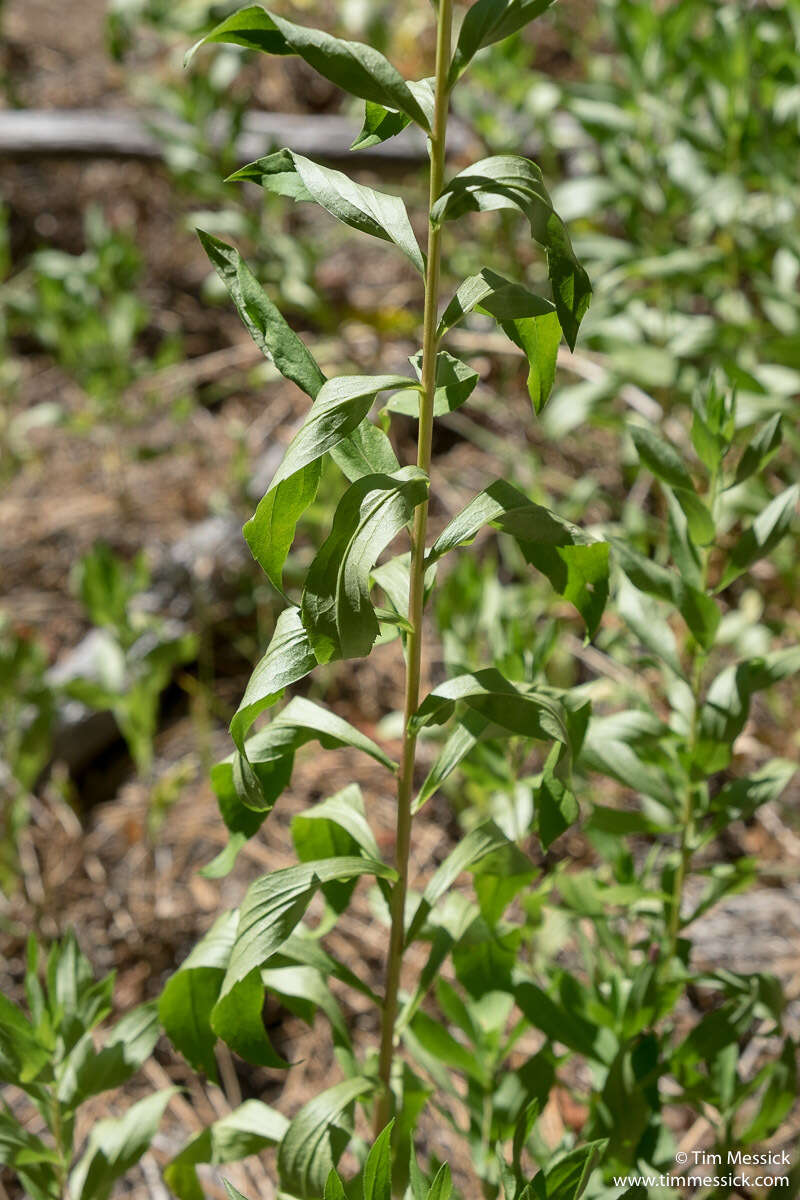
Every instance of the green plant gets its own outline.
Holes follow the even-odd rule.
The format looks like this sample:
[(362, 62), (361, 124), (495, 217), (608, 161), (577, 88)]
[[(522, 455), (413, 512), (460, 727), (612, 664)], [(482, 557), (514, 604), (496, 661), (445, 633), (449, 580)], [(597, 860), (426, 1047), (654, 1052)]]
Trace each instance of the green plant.
[[(592, 867), (578, 871), (565, 860), (526, 897), (532, 945), (540, 935), (547, 899), (556, 892), (561, 917), (569, 916), (559, 945), (578, 939), (581, 959), (565, 968), (540, 960), (541, 984), (518, 987), (515, 997), (527, 1019), (566, 1049), (562, 1070), (576, 1057), (590, 1063), (597, 1082), (585, 1095), (588, 1106), (582, 1137), (608, 1139), (603, 1169), (608, 1184), (634, 1167), (643, 1174), (679, 1173), (667, 1111), (673, 1104), (706, 1115), (714, 1135), (708, 1154), (744, 1151), (776, 1134), (796, 1096), (796, 1045), (783, 1026), (784, 999), (778, 978), (768, 973), (736, 971), (720, 946), (722, 965), (713, 968), (693, 960), (691, 930), (720, 900), (754, 885), (759, 866), (749, 855), (730, 853), (720, 841), (737, 821), (750, 821), (761, 806), (780, 798), (796, 771), (795, 761), (769, 756), (745, 774), (735, 760), (757, 696), (800, 672), (797, 630), (784, 630), (778, 647), (772, 630), (746, 616), (752, 594), (742, 589), (747, 570), (777, 548), (789, 531), (800, 492), (796, 484), (771, 496), (762, 477), (781, 445), (780, 413), (763, 425), (737, 431), (735, 398), (714, 383), (694, 396), (690, 448), (641, 423), (629, 427), (642, 468), (658, 481), (665, 501), (663, 519), (648, 521), (641, 546), (633, 536), (611, 539), (619, 574), (614, 599), (620, 626), (600, 639), (616, 664), (636, 671), (602, 687), (606, 699), (591, 721), (581, 752), (582, 794), (591, 799), (602, 776), (622, 790), (614, 804), (605, 793), (590, 801), (584, 827), (595, 855)], [(688, 1029), (679, 1016), (689, 1002), (695, 1009)], [(745, 1044), (750, 1043), (758, 1067), (745, 1064)], [(730, 645), (739, 642), (744, 656), (731, 661)], [(713, 1196), (732, 1194), (720, 1184)]]
[(46, 679), (47, 656), (41, 643), (29, 633), (14, 629), (5, 618), (0, 617), (0, 794), (2, 798), (0, 809), (0, 881), (4, 888), (15, 879), (17, 861), (16, 848), (18, 832), (28, 823), (31, 792), (50, 755), (55, 708), (54, 691)]
[[(90, 208), (84, 218), (86, 250), (76, 256), (48, 246), (36, 251), (22, 269), (2, 284), (2, 298), (7, 305), (9, 338), (32, 336), (94, 400), (109, 409), (121, 391), (142, 373), (145, 363), (137, 352), (139, 339), (149, 320), (149, 310), (137, 293), (142, 271), (141, 255), (131, 234), (110, 228), (99, 209)], [(155, 363), (166, 363), (174, 357), (175, 344), (164, 338), (155, 357)]]
[[(417, 1196), (428, 1189), (411, 1153), (419, 1114), (437, 1085), (442, 1114), (469, 1143), (476, 1175), (513, 1197), (527, 1182), (522, 1159), (549, 1069), (516, 1072), (517, 1086), (495, 1103), (493, 1092), (521, 1031), (508, 1023), (514, 1000), (511, 970), (520, 935), (504, 914), (536, 872), (529, 858), (490, 820), (473, 828), (432, 875), (421, 896), (408, 889), (412, 817), (478, 743), (530, 739), (545, 744), (536, 800), (543, 828), (575, 819), (569, 771), (585, 734), (589, 711), (584, 697), (523, 678), (512, 683), (494, 667), (462, 672), (420, 697), (425, 608), (439, 562), (490, 525), (512, 537), (522, 556), (580, 611), (590, 635), (597, 629), (607, 593), (608, 548), (500, 479), (490, 484), (427, 546), (433, 420), (467, 402), (478, 380), (474, 370), (439, 347), (447, 333), (474, 309), (493, 317), (529, 360), (528, 390), (536, 413), (549, 397), (561, 333), (573, 347), (591, 289), (534, 163), (514, 155), (486, 159), (445, 180), (445, 143), (450, 94), (478, 50), (515, 32), (547, 7), (547, 0), (481, 0), (468, 11), (452, 49), (452, 1), (440, 0), (437, 12), (435, 78), (409, 84), (377, 50), (294, 24), (254, 6), (224, 20), (202, 43), (230, 42), (270, 53), (299, 55), (327, 78), (367, 102), (359, 147), (386, 140), (414, 121), (429, 136), (431, 165), (427, 248), (422, 253), (401, 198), (369, 188), (286, 149), (244, 167), (234, 176), (300, 201), (314, 201), (345, 224), (394, 244), (424, 280), (423, 343), (410, 375), (327, 379), (233, 248), (206, 232), (199, 235), (252, 337), (282, 373), (312, 397), (311, 409), (244, 533), (254, 556), (282, 594), (283, 566), (299, 520), (316, 495), (323, 456), (329, 453), (349, 482), (305, 578), (301, 598), (285, 608), (230, 727), (236, 750), (211, 776), (231, 840), (207, 873), (228, 872), (241, 845), (258, 830), (291, 777), (295, 752), (308, 741), (360, 749), (397, 777), (396, 866), (383, 863), (356, 785), (302, 812), (291, 828), (300, 863), (251, 884), (239, 912), (225, 913), (167, 985), (159, 1006), (166, 1032), (191, 1063), (214, 1077), (217, 1037), (254, 1064), (285, 1067), (269, 1041), (260, 1016), (266, 989), (309, 1018), (318, 1007), (329, 1019), (344, 1080), (307, 1104), (288, 1125), (263, 1105), (251, 1147), (277, 1142), (281, 1190), (305, 1198), (342, 1192), (333, 1168), (349, 1142), (361, 1164), (364, 1195), (402, 1190), (410, 1178)], [(342, 718), (297, 696), (260, 732), (248, 736), (257, 717), (318, 666), (368, 654), (381, 628), (403, 642), (406, 695), (400, 763)], [(442, 244), (448, 223), (472, 212), (521, 212), (546, 256), (552, 302), (484, 266), (440, 308)], [(379, 1000), (351, 966), (336, 961), (319, 943), (363, 875), (373, 876), (391, 928), (383, 995)], [(537, 1196), (573, 1200), (582, 1192), (602, 1145), (594, 1142), (561, 1156), (540, 1152)], [(327, 982), (333, 976), (371, 997), (380, 1015), (380, 1050), (359, 1055)], [(384, 422), (396, 411), (418, 419), (417, 463), (401, 468), (387, 433), (367, 416), (380, 393), (388, 393)], [(168, 1169), (167, 1178), (180, 1195), (195, 1195), (194, 1163), (221, 1160), (215, 1128)], [(421, 786), (416, 772), (418, 737), (450, 722), (450, 736)], [(429, 962), (410, 995), (400, 990), (404, 950), (419, 939), (431, 942)], [(467, 1073), (470, 1125), (464, 1131), (448, 1108), (455, 1092), (449, 1069)], [(371, 1118), (376, 1141), (371, 1154), (353, 1132), (356, 1101)], [(315, 932), (302, 923), (305, 910), (320, 891), (328, 914)], [(475, 874), (477, 904), (451, 888), (465, 869)], [(439, 1026), (423, 1007), (433, 985), (447, 1020)], [(465, 998), (437, 975), (450, 956)], [(460, 1042), (466, 1032), (481, 1041), (473, 1062)], [(383, 590), (385, 605), (372, 607), (372, 584)], [(432, 1083), (418, 1078), (413, 1062), (421, 1063)], [(432, 1190), (450, 1190), (441, 1173)], [(409, 532), (410, 551), (394, 544)]]
[(151, 769), (160, 698), (178, 666), (193, 660), (197, 652), (197, 642), (194, 635), (168, 621), (160, 621), (138, 604), (149, 582), (149, 573), (144, 558), (140, 556), (129, 566), (116, 556), (105, 543), (98, 543), (92, 551), (80, 561), (75, 572), (77, 589), (96, 632), (91, 648), (91, 662), (80, 674), (63, 685), (67, 694), (94, 709), (107, 709), (112, 712), (138, 770), (146, 775)]
[(34, 1122), (17, 1114), (26, 1106), (3, 1101), (0, 1111), (0, 1164), (9, 1167), (31, 1200), (107, 1200), (115, 1182), (137, 1163), (147, 1150), (174, 1089), (169, 1088), (149, 1096), (128, 1108), (123, 1116), (94, 1122), (82, 1150), (75, 1142), (76, 1120), (80, 1107), (92, 1097), (126, 1082), (150, 1055), (160, 1033), (155, 1005), (145, 1004), (125, 1015), (106, 1035), (99, 1049), (93, 1032), (112, 1010), (113, 974), (97, 981), (72, 932), (49, 948), (43, 980), (39, 968), (39, 949), (33, 937), (29, 941), (25, 981), (28, 1015), (5, 995), (0, 996), (0, 1080), (21, 1090), (37, 1114), (42, 1136), (32, 1130)]

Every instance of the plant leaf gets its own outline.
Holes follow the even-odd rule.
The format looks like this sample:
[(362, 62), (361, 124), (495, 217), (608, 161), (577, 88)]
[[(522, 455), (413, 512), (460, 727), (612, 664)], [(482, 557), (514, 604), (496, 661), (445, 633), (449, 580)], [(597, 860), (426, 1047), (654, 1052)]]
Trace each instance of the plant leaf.
[(758, 430), (746, 446), (738, 463), (733, 482), (736, 486), (761, 471), (779, 449), (782, 441), (782, 413), (776, 413), (763, 427)]
[(246, 741), (244, 755), (237, 751), (212, 769), (212, 782), (218, 795), (229, 793), (231, 789), (243, 804), (263, 814), (269, 812), (288, 781), (295, 752), (309, 741), (318, 740), (326, 750), (349, 746), (361, 750), (393, 772), (397, 766), (379, 746), (346, 721), (303, 697), (294, 697), (271, 723)]
[(113, 1029), (102, 1048), (98, 1051), (90, 1032), (86, 1033), (69, 1055), (58, 1086), (58, 1100), (67, 1111), (73, 1109), (88, 1097), (119, 1086), (128, 1080), (150, 1055), (158, 1039), (160, 1031), (157, 1011), (154, 1002), (139, 1006), (124, 1016)]
[(391, 1138), (394, 1121), (390, 1121), (376, 1139), (368, 1154), (363, 1173), (363, 1200), (392, 1200), (392, 1177)]
[(196, 1165), (202, 1163), (217, 1165), (244, 1159), (281, 1140), (288, 1126), (288, 1121), (284, 1116), (259, 1100), (251, 1098), (195, 1136), (164, 1168), (164, 1179), (172, 1191), (182, 1200), (203, 1200), (204, 1193), (197, 1176)]
[[(404, 113), (372, 101), (366, 101), (364, 122), (360, 131), (350, 148), (354, 151), (369, 148), (386, 141), (402, 132), (411, 122), (411, 118)], [(407, 80), (407, 86), (420, 104), (430, 125), (433, 123), (434, 101), (433, 79), (425, 79), (418, 81)]]
[(703, 767), (706, 773), (723, 770), (731, 760), (734, 742), (744, 728), (749, 714), (751, 700), (755, 694), (790, 676), (800, 673), (800, 647), (795, 646), (771, 652), (763, 657), (749, 659), (724, 669), (711, 683), (699, 715), (699, 736), (694, 760)]
[(406, 935), (406, 945), (410, 944), (418, 935), (428, 915), (462, 872), (471, 868), (492, 853), (509, 846), (509, 840), (494, 822), (490, 820), (483, 823), (464, 837), (438, 868), (427, 884), (413, 917), (409, 923)]
[(370, 46), (337, 38), (321, 31), (297, 25), (258, 6), (248, 6), (228, 17), (195, 45), (187, 56), (187, 62), (201, 46), (214, 43), (231, 43), (274, 55), (299, 55), (320, 74), (351, 95), (400, 110), (428, 131), (429, 123), (425, 112), (407, 82), (385, 57)]
[(360, 657), (368, 654), (379, 631), (378, 621), (370, 602), (370, 573), (380, 553), (410, 520), (415, 507), (427, 498), (427, 477), (418, 467), (404, 467), (392, 475), (367, 475), (352, 484), (338, 504), (330, 533), (313, 560), (306, 577), (301, 606), (301, 616), (318, 663), (326, 663), (332, 659)]
[(466, 13), (459, 35), (450, 70), (449, 80), (451, 87), (480, 49), (512, 35), (541, 14), (552, 4), (554, 0), (477, 0)]
[(543, 182), (541, 171), (532, 161), (518, 156), (504, 155), (484, 159), (463, 170), (447, 184), (432, 208), (432, 220), (439, 223), (471, 211), (490, 211), (507, 208), (517, 208), (529, 219), (533, 237), (545, 250), (558, 318), (569, 346), (574, 349), (579, 326), (591, 300), (591, 285), (587, 275), (574, 254), (565, 226), (555, 211)]
[(232, 737), (239, 750), (244, 752), (244, 739), (258, 715), (276, 703), (283, 695), (286, 687), (300, 680), (317, 665), (298, 608), (292, 607), (283, 611), (278, 617), (274, 633), (266, 652), (254, 670), (230, 727)]
[(106, 1200), (110, 1195), (114, 1182), (139, 1161), (151, 1143), (167, 1105), (172, 1097), (179, 1089), (172, 1087), (149, 1096), (130, 1107), (121, 1118), (106, 1118), (94, 1124), (89, 1135), (86, 1150), (70, 1175), (70, 1193), (74, 1200)]
[(682, 459), (671, 443), (662, 436), (649, 429), (639, 425), (631, 425), (629, 430), (641, 462), (654, 476), (676, 489), (683, 489), (694, 493), (694, 485), (690, 474)]
[(476, 712), (468, 710), (463, 713), (429, 771), (413, 803), (412, 812), (416, 813), (439, 789), (445, 780), (476, 745), (491, 723)]
[(230, 177), (228, 182), (245, 181), (257, 183), (266, 190), (289, 196), (296, 201), (314, 201), (343, 223), (359, 231), (395, 244), (406, 256), (420, 273), (424, 273), (424, 259), (410, 223), (404, 202), (400, 197), (379, 191), (355, 182), (342, 172), (326, 167), (288, 149), (283, 149), (244, 166)]
[(256, 512), (244, 527), (244, 534), (253, 556), (279, 591), (282, 587), (282, 568), (292, 542), (298, 519), (315, 497), (320, 475), (320, 459), (357, 427), (366, 416), (379, 391), (407, 386), (408, 378), (396, 374), (375, 377), (345, 376), (327, 382), (320, 390), (303, 424), (288, 447), (286, 454)]
[(352, 1121), (348, 1112), (356, 1099), (375, 1089), (374, 1080), (359, 1076), (345, 1080), (323, 1092), (305, 1104), (292, 1121), (279, 1147), (277, 1163), (282, 1190), (303, 1200), (314, 1200), (323, 1194), (330, 1173), (351, 1137)]
[[(466, 364), (445, 352), (438, 352), (436, 360), (436, 368), (433, 413), (434, 417), (441, 416), (462, 406), (472, 393), (478, 381), (478, 373)], [(420, 389), (409, 389), (393, 393), (386, 406), (389, 410), (418, 418), (419, 414), (421, 394)], [(409, 359), (418, 379), (422, 382), (422, 350)]]
[(800, 496), (800, 484), (794, 484), (774, 498), (755, 519), (751, 527), (741, 534), (732, 547), (721, 579), (715, 590), (721, 591), (755, 562), (767, 556), (789, 531)]
[(238, 251), (220, 239), (199, 229), (197, 234), (211, 262), (228, 291), (242, 320), (256, 345), (275, 365), (282, 375), (294, 382), (313, 399), (325, 382), (325, 377), (312, 355), (300, 338), (296, 335), (261, 287)]
[[(301, 814), (293, 818), (291, 828), (293, 842), (299, 859), (306, 862), (332, 857), (353, 855), (363, 852), (367, 857), (380, 860), (381, 854), (366, 818), (362, 794), (357, 784), (351, 784), (326, 800), (303, 810)], [(344, 882), (338, 881), (324, 885), (322, 889), (326, 899), (335, 913), (342, 913), (349, 902), (356, 880)]]
[(248, 1061), (265, 1066), (284, 1065), (275, 1053), (267, 1037), (261, 1016), (264, 997), (264, 987), (259, 971), (281, 947), (298, 924), (317, 889), (326, 883), (371, 874), (380, 879), (394, 879), (397, 873), (378, 861), (360, 857), (340, 857), (298, 865), (274, 872), (255, 881), (248, 889), (240, 909), (236, 936), (219, 998), (211, 1015), (212, 1028), (233, 1049)]
[(211, 1013), (219, 995), (235, 939), (238, 922), (238, 909), (223, 913), (167, 982), (158, 1001), (158, 1013), (167, 1036), (192, 1066), (213, 1081), (218, 1080), (214, 1048), (217, 1038), (211, 1026)]
[(381, 473), (391, 474), (401, 468), (387, 435), (366, 417), (346, 438), (331, 449), (330, 456), (351, 483), (365, 475)]
[(554, 305), (548, 300), (528, 290), (524, 285), (511, 281), (489, 268), (483, 268), (478, 274), (466, 278), (459, 287), (442, 314), (437, 330), (437, 337), (440, 338), (468, 314), (476, 309), (489, 315), (502, 322), (550, 314), (555, 311)]
[(427, 557), (429, 563), (434, 562), (453, 549), (471, 543), (481, 528), (488, 524), (511, 535), (518, 543), (527, 561), (545, 575), (558, 593), (570, 601), (581, 614), (590, 637), (596, 632), (608, 594), (608, 544), (594, 540), (580, 529), (545, 508), (530, 501), (525, 495), (503, 480), (497, 480), (472, 500), (449, 524), (436, 540)]
[(675, 605), (702, 649), (709, 650), (713, 645), (720, 619), (720, 611), (714, 599), (686, 582), (683, 578), (642, 555), (619, 539), (613, 539), (611, 543), (616, 557), (622, 569), (636, 588)]

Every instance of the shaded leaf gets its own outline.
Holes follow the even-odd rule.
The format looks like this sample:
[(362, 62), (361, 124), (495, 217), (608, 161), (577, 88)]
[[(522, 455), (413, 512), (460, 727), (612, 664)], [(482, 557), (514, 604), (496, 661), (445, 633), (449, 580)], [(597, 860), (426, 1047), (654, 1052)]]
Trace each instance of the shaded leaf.
[(370, 573), (380, 553), (410, 520), (415, 507), (427, 498), (427, 477), (418, 467), (405, 467), (392, 475), (368, 475), (353, 483), (338, 504), (330, 533), (312, 562), (306, 577), (301, 606), (301, 616), (317, 661), (323, 663), (339, 658), (361, 657), (368, 654), (379, 631), (378, 621), (370, 601)]
[(755, 519), (751, 527), (745, 530), (738, 538), (731, 549), (721, 578), (716, 590), (721, 591), (755, 562), (767, 556), (789, 531), (800, 496), (800, 484), (795, 484), (774, 498)]
[(324, 383), (325, 377), (315, 360), (300, 338), (296, 335), (263, 290), (238, 251), (220, 239), (198, 229), (197, 234), (210, 260), (233, 300), (239, 314), (256, 345), (272, 361), (283, 376), (293, 381), (313, 399)]
[(196, 1165), (202, 1163), (216, 1165), (241, 1160), (279, 1142), (288, 1128), (288, 1121), (284, 1116), (259, 1100), (252, 1099), (245, 1102), (194, 1137), (164, 1169), (164, 1179), (172, 1191), (182, 1200), (202, 1200), (205, 1194), (197, 1176)]
[(211, 1013), (218, 998), (235, 939), (238, 922), (238, 909), (222, 913), (209, 931), (194, 948), (178, 970), (168, 980), (158, 1001), (158, 1013), (165, 1031), (173, 1044), (194, 1068), (216, 1082), (217, 1072), (214, 1048), (217, 1038), (211, 1026)]
[(277, 1164), (282, 1189), (301, 1200), (311, 1200), (323, 1194), (330, 1174), (351, 1136), (352, 1122), (351, 1111), (354, 1100), (375, 1089), (375, 1082), (365, 1077), (356, 1077), (344, 1081), (325, 1091), (305, 1104), (292, 1121), (279, 1147)]
[[(362, 127), (350, 148), (354, 151), (371, 147), (386, 141), (400, 133), (411, 123), (411, 118), (402, 112), (371, 101), (365, 103), (365, 115)], [(429, 124), (433, 124), (434, 100), (433, 79), (424, 79), (419, 81), (406, 80), (407, 86), (416, 98), (427, 117)]]
[(213, 1010), (211, 1020), (213, 1029), (233, 1049), (248, 1061), (265, 1066), (285, 1065), (275, 1053), (267, 1037), (262, 1018), (264, 991), (260, 970), (281, 947), (301, 920), (315, 892), (325, 883), (371, 874), (383, 879), (395, 879), (395, 872), (378, 861), (357, 857), (339, 857), (285, 868), (258, 879), (249, 887), (240, 909), (236, 936), (219, 998)]
[[(471, 367), (445, 352), (438, 352), (436, 359), (436, 368), (433, 413), (434, 417), (441, 416), (462, 406), (472, 393), (478, 381), (478, 374)], [(386, 406), (391, 412), (398, 412), (418, 418), (419, 414), (421, 394), (420, 389), (408, 389), (403, 391), (393, 393)], [(418, 379), (422, 383), (422, 350), (409, 359)]]
[(528, 218), (533, 237), (545, 250), (558, 318), (570, 348), (574, 348), (579, 326), (591, 300), (591, 285), (587, 275), (575, 256), (565, 226), (555, 211), (543, 182), (540, 169), (529, 160), (511, 154), (484, 159), (463, 170), (447, 184), (432, 209), (432, 219), (437, 223), (456, 218), (467, 212), (517, 208)]
[(116, 1181), (138, 1162), (150, 1145), (168, 1103), (178, 1088), (168, 1088), (149, 1096), (130, 1107), (121, 1118), (106, 1118), (94, 1124), (90, 1131), (86, 1149), (70, 1176), (70, 1194), (77, 1200), (107, 1200)]
[(244, 526), (244, 534), (253, 555), (275, 586), (281, 591), (282, 570), (299, 518), (315, 497), (321, 471), (320, 460), (361, 424), (379, 391), (407, 386), (408, 378), (396, 375), (375, 376), (344, 376), (328, 382), (319, 391), (305, 420), (290, 444), (282, 462), (254, 515)]
[(256, 717), (283, 697), (284, 689), (307, 675), (317, 664), (297, 607), (290, 607), (278, 616), (274, 633), (266, 652), (254, 670), (230, 727), (231, 736), (240, 751), (244, 751), (244, 740)]

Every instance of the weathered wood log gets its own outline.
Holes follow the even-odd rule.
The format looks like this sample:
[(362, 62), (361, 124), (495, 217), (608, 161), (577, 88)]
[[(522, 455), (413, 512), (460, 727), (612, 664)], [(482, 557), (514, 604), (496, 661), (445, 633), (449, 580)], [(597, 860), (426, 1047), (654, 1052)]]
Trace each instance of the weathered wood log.
[[(37, 157), (97, 157), (163, 159), (166, 139), (184, 138), (188, 143), (195, 134), (190, 128), (161, 114), (140, 114), (129, 111), (73, 110), (0, 110), (0, 157), (19, 159)], [(412, 127), (388, 142), (352, 154), (349, 148), (358, 132), (358, 122), (346, 117), (328, 114), (306, 115), (252, 111), (245, 116), (242, 131), (236, 143), (236, 155), (246, 162), (288, 144), (299, 153), (334, 164), (349, 159), (351, 165), (380, 163), (413, 167), (427, 161), (426, 140), (421, 131)], [(456, 125), (449, 135), (449, 152), (457, 157), (466, 150), (469, 138), (465, 129)], [(219, 146), (224, 135), (214, 136), (212, 131), (211, 142)]]

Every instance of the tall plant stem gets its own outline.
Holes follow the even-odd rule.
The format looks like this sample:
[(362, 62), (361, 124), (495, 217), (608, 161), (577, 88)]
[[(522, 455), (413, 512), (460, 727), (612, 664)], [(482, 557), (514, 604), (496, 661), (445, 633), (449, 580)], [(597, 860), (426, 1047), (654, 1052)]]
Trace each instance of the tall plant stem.
[[(399, 874), (391, 895), (391, 929), (382, 1017), (379, 1074), (382, 1087), (375, 1107), (375, 1133), (381, 1132), (388, 1120), (391, 1110), (390, 1080), (394, 1053), (394, 1036), (398, 1005), (398, 995), (405, 940), (405, 916), (412, 820), (411, 807), (417, 739), (409, 725), (418, 707), (421, 669), (425, 559), (428, 501), (416, 507), (412, 533), (408, 617), (411, 628), (406, 640), (406, 675), (403, 750), (398, 781), (396, 831), (396, 867)], [(434, 224), (429, 218), (425, 290), (422, 383), (418, 429), (417, 465), (430, 475), (437, 345), (437, 325), (441, 254), (441, 227)], [(441, 192), (444, 178), (449, 91), (448, 74), (451, 60), (452, 0), (439, 0), (436, 53), (434, 118), (430, 140), (430, 211)]]

